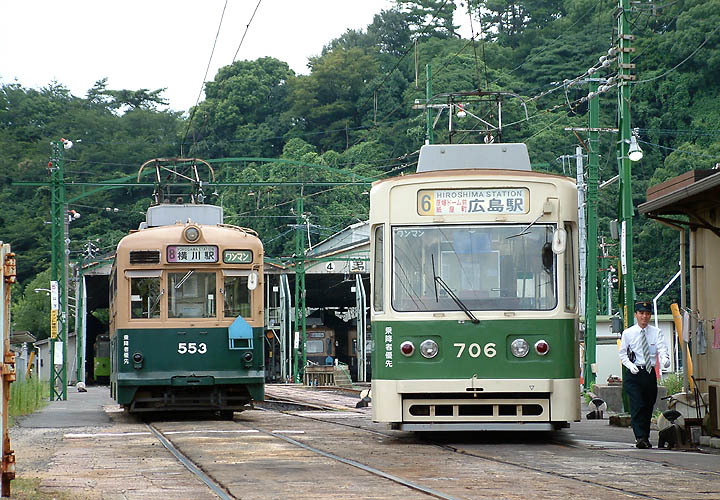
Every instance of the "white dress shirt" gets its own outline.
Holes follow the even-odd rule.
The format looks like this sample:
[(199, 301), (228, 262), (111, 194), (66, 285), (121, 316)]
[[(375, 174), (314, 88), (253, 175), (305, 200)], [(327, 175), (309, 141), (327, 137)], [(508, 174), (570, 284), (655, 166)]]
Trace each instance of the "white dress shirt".
[[(621, 341), (619, 355), (622, 364), (630, 369), (633, 365), (639, 367), (644, 367), (646, 363), (641, 345), (641, 340), (642, 330), (638, 324), (636, 324), (623, 331)], [(649, 349), (651, 365), (655, 366), (658, 354), (661, 366), (668, 366), (670, 361), (668, 350), (661, 330), (649, 324), (644, 328)], [(635, 359), (634, 363), (629, 360), (627, 352), (628, 346), (635, 355)]]

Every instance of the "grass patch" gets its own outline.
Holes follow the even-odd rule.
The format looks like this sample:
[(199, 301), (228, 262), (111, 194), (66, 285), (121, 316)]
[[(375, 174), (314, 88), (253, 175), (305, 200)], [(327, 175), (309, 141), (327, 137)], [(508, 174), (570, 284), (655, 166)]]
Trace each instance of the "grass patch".
[(10, 387), (10, 392), (9, 413), (11, 417), (15, 417), (30, 414), (49, 403), (49, 396), (50, 388), (49, 381), (40, 381), (35, 378), (25, 380), (13, 382)]
[(63, 492), (43, 492), (39, 490), (41, 480), (37, 478), (16, 478), (10, 483), (11, 493), (11, 498), (15, 500), (71, 500), (72, 497), (68, 494)]

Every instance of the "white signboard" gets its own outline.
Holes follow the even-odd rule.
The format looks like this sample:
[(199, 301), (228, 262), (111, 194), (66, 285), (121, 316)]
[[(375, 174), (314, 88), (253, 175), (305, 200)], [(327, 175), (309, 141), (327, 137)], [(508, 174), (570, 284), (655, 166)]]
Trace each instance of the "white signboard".
[(529, 190), (525, 188), (480, 188), (476, 189), (458, 189), (424, 190), (418, 191), (417, 210), (419, 215), (452, 215), (475, 214), (524, 214), (529, 212)]
[(53, 361), (55, 365), (62, 365), (63, 363), (63, 342), (59, 341), (56, 341), (54, 345), (54, 357)]
[(59, 287), (57, 281), (50, 281), (51, 303), (51, 310), (55, 310), (55, 311), (59, 310)]

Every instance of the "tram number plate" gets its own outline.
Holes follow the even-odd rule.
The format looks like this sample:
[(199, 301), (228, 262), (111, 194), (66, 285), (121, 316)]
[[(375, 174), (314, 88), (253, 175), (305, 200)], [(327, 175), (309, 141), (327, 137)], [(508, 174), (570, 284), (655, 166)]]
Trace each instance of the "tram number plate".
[(496, 347), (496, 343), (488, 343), (481, 347), (480, 344), (472, 343), (468, 345), (464, 343), (453, 343), (454, 347), (458, 348), (457, 356), (455, 357), (460, 358), (465, 353), (473, 358), (477, 358), (484, 354), (486, 358), (491, 358), (497, 355)]
[(198, 343), (192, 342), (188, 343), (184, 342), (179, 342), (177, 352), (180, 354), (205, 354), (207, 351), (207, 347), (206, 343)]

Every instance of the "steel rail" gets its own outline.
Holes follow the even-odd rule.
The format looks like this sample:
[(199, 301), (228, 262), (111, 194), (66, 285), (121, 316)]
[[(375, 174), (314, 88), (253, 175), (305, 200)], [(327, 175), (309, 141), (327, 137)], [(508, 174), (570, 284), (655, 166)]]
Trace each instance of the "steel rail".
[[(455, 446), (431, 440), (425, 440), (427, 444), (455, 453), (470, 457), (517, 467), (536, 472), (550, 475), (562, 479), (575, 481), (640, 498), (655, 500), (660, 500), (660, 498), (647, 494), (572, 476), (519, 462), (499, 458), (459, 448)], [(326, 418), (280, 412), (299, 418), (333, 424), (339, 426), (353, 428), (368, 433), (393, 438), (393, 434), (389, 432), (383, 432), (366, 428), (361, 425), (335, 421)], [(688, 467), (677, 467), (680, 470), (701, 475), (720, 475), (720, 473), (713, 471), (705, 471)], [(588, 449), (580, 445), (569, 443), (563, 439), (552, 438), (552, 442), (559, 446), (580, 449)], [(608, 450), (597, 450), (609, 457), (618, 458), (624, 458), (624, 455), (615, 454)], [(652, 463), (659, 463), (655, 460), (641, 457), (633, 457), (637, 460)], [(274, 410), (264, 409), (264, 411), (278, 411)]]
[(264, 434), (281, 439), (291, 444), (299, 447), (311, 452), (360, 469), (364, 471), (389, 480), (401, 485), (420, 492), (430, 496), (444, 500), (460, 500), (457, 498), (425, 487), (367, 465), (361, 463), (354, 460), (342, 457), (310, 446), (276, 432), (266, 431), (253, 426), (247, 425), (250, 428)]
[(181, 452), (157, 429), (153, 425), (146, 423), (146, 425), (150, 430), (163, 445), (167, 449), (191, 472), (206, 484), (217, 496), (223, 500), (238, 500), (228, 492), (206, 474), (188, 458)]

